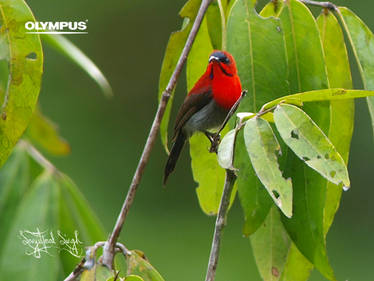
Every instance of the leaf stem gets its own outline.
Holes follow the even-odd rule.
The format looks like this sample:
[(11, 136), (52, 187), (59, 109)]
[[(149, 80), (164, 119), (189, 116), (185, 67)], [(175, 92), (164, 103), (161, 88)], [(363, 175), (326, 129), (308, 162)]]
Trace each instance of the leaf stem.
[(225, 50), (226, 50), (227, 44), (227, 32), (226, 23), (225, 12), (222, 4), (222, 0), (217, 0), (219, 8), (221, 19), (222, 38), (222, 49)]
[(337, 10), (337, 6), (334, 4), (330, 2), (323, 2), (308, 0), (298, 0), (301, 2), (308, 5), (316, 6), (324, 8), (332, 11), (336, 11)]
[(105, 244), (103, 249), (102, 264), (112, 269), (115, 252), (115, 246), (130, 208), (133, 202), (137, 190), (142, 177), (157, 136), (164, 113), (168, 102), (176, 85), (177, 80), (181, 72), (200, 26), (207, 9), (212, 0), (203, 0), (201, 4), (187, 40), (173, 73), (165, 90), (162, 95), (156, 114), (145, 145), (137, 167), (124, 202), (112, 232), (108, 240)]
[(229, 169), (226, 169), (226, 176), (224, 188), (222, 195), (220, 204), (219, 209), (216, 220), (214, 234), (211, 249), (209, 261), (206, 276), (206, 281), (214, 281), (218, 262), (221, 239), (224, 227), (226, 223), (227, 210), (228, 210), (231, 195), (236, 178), (235, 172)]

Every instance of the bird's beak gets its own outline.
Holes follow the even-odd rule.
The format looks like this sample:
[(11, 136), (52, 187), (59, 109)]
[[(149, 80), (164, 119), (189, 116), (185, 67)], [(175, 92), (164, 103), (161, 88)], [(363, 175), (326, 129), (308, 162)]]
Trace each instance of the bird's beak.
[(219, 62), (219, 58), (215, 56), (210, 56), (209, 59), (209, 63), (213, 62), (211, 61), (215, 61)]

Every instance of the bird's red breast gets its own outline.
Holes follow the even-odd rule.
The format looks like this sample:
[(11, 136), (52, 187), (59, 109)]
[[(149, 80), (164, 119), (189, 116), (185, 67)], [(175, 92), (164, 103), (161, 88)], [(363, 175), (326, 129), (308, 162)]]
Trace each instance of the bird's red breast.
[(210, 57), (212, 58), (215, 54), (222, 53), (229, 59), (227, 64), (219, 60), (211, 59), (205, 72), (197, 82), (191, 90), (188, 95), (191, 95), (205, 93), (211, 90), (213, 97), (217, 104), (228, 110), (232, 107), (239, 98), (241, 94), (242, 90), (240, 79), (238, 75), (235, 61), (231, 54), (225, 51), (213, 51)]

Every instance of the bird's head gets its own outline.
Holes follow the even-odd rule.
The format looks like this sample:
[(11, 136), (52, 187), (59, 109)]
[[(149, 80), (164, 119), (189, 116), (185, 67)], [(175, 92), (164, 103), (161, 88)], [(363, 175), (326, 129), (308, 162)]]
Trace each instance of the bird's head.
[(228, 76), (233, 76), (237, 74), (236, 64), (234, 59), (232, 55), (225, 51), (214, 50), (211, 54), (209, 58), (209, 65), (210, 65), (214, 68), (218, 68), (222, 73)]

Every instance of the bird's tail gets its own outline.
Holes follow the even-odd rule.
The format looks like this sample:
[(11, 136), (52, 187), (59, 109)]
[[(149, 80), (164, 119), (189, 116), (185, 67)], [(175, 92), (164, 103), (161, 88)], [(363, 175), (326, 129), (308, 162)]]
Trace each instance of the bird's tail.
[(163, 184), (165, 185), (169, 176), (173, 171), (175, 167), (180, 154), (186, 140), (186, 137), (183, 132), (180, 131), (177, 136), (176, 140), (173, 145), (166, 164), (164, 172), (164, 177)]

